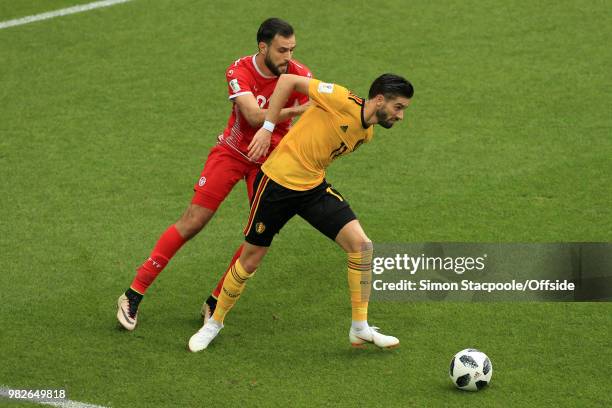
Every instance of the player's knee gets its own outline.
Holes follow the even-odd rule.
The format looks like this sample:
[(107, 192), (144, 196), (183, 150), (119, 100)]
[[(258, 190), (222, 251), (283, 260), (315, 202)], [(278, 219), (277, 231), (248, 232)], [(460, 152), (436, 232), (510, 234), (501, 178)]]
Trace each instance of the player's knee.
[(261, 261), (259, 257), (248, 257), (245, 259), (241, 259), (241, 264), (245, 271), (250, 274), (254, 273), (258, 267)]
[(369, 238), (365, 237), (360, 237), (350, 241), (349, 248), (349, 252), (355, 253), (362, 252), (371, 253), (373, 250), (373, 246), (372, 242)]
[(266, 252), (266, 248), (260, 247), (251, 247), (247, 245), (242, 254), (240, 258), (240, 263), (246, 272), (250, 274), (255, 272), (264, 257)]

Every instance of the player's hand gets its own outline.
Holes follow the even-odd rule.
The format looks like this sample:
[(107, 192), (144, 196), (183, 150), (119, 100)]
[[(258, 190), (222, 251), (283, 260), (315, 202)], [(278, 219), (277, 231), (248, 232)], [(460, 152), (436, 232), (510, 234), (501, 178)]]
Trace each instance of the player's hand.
[(248, 147), (249, 151), (248, 156), (251, 161), (256, 161), (263, 156), (267, 155), (270, 145), (270, 141), (272, 133), (264, 128), (260, 128), (256, 133)]
[(309, 101), (301, 105), (295, 107), (293, 112), (294, 116), (298, 116), (303, 114), (311, 105), (310, 99)]

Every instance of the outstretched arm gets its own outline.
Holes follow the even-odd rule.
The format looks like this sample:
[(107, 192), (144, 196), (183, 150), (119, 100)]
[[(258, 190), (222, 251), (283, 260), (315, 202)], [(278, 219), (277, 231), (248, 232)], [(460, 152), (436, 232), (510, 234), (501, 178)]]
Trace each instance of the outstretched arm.
[(254, 161), (266, 154), (269, 148), (271, 135), (275, 124), (281, 120), (281, 109), (286, 104), (289, 97), (294, 91), (307, 95), (311, 78), (289, 74), (285, 74), (280, 76), (269, 102), (268, 109), (265, 115), (264, 125), (254, 136), (249, 146), (249, 158)]
[(270, 99), (267, 113), (266, 111), (265, 120), (275, 124), (279, 121), (279, 117), (282, 107), (286, 104), (289, 97), (294, 91), (296, 91), (305, 95), (308, 95), (308, 86), (311, 79), (307, 77), (289, 74), (285, 74), (280, 76), (274, 91)]
[[(235, 98), (234, 101), (238, 107), (242, 115), (252, 127), (261, 127), (264, 121), (267, 109), (261, 109), (253, 95), (249, 93), (249, 94), (242, 95)], [(301, 114), (308, 108), (307, 104), (281, 109), (279, 117), (279, 122), (280, 122)]]

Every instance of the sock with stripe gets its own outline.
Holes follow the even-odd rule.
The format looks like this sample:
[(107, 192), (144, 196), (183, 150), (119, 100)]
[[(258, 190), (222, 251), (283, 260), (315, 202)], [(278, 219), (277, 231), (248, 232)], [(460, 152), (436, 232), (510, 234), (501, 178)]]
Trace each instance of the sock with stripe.
[[(212, 293), (211, 297), (216, 300), (218, 299), (221, 292), (224, 280), (228, 273), (240, 256), (242, 252), (243, 246), (242, 244), (237, 250), (234, 255), (228, 267), (223, 275), (219, 281), (216, 287)], [(209, 299), (210, 301), (210, 296)]]
[(223, 323), (225, 316), (234, 305), (243, 291), (247, 280), (254, 273), (248, 273), (243, 267), (238, 258), (225, 278), (221, 292), (219, 296), (213, 318), (217, 323)]
[(352, 326), (354, 330), (359, 331), (369, 327), (367, 321), (368, 309), (368, 305), (371, 289), (372, 265), (372, 255), (373, 251), (370, 243), (363, 251), (352, 253), (348, 253), (348, 279), (352, 310)]
[(173, 224), (161, 235), (148, 259), (139, 267), (130, 288), (139, 294), (144, 295), (149, 286), (152, 284), (159, 274), (166, 266), (170, 260), (182, 246), (186, 241), (180, 234)]

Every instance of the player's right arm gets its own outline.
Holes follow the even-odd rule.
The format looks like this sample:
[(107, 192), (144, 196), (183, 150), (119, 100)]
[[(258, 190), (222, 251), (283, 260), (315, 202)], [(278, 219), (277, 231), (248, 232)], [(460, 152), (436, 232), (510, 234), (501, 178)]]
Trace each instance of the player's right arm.
[[(285, 74), (280, 76), (273, 93), (270, 98), (269, 105), (264, 121), (274, 125), (282, 120), (281, 115), (282, 108), (286, 103), (291, 94), (296, 91), (305, 95), (309, 95), (309, 85), (312, 78), (289, 74)], [(267, 153), (270, 143), (272, 131), (263, 127), (261, 127), (254, 136), (249, 146), (249, 159), (255, 161)]]
[[(246, 93), (234, 98), (233, 99), (239, 109), (242, 116), (246, 119), (250, 126), (256, 128), (261, 127), (264, 121), (267, 110), (260, 107), (252, 93)], [(307, 106), (299, 105), (298, 106), (281, 109), (278, 121), (281, 122), (293, 117), (301, 114), (306, 110)]]
[(279, 122), (282, 107), (286, 104), (290, 95), (295, 91), (305, 95), (309, 95), (309, 85), (312, 78), (291, 74), (284, 74), (286, 75), (281, 75), (270, 98), (268, 110), (265, 116), (265, 120), (269, 121), (275, 124)]

